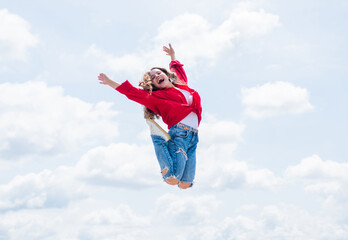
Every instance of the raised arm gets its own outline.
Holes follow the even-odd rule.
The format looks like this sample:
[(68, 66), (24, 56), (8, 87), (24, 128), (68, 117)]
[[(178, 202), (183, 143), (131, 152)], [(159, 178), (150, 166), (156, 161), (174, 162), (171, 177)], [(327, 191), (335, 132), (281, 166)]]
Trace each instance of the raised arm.
[(171, 44), (169, 42), (169, 47), (164, 46), (162, 50), (166, 52), (166, 55), (169, 55), (171, 58), (170, 66), (170, 70), (173, 72), (175, 72), (179, 79), (184, 85), (187, 84), (187, 77), (185, 72), (183, 68), (183, 64), (182, 64), (176, 59), (175, 52)]
[(170, 43), (169, 44), (169, 48), (165, 46), (163, 46), (163, 51), (165, 51), (167, 56), (168, 54), (171, 58), (171, 61), (175, 61), (176, 60), (175, 53), (175, 52)]

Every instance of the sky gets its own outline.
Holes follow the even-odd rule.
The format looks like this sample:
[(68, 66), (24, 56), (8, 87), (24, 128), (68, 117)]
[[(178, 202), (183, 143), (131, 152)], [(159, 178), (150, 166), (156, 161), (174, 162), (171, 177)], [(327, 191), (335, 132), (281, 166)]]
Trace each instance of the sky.
[[(348, 240), (348, 194), (347, 129), (348, 115), (346, 110), (348, 65), (348, 2), (343, 0), (328, 1), (320, 0), (295, 1), (261, 0), (240, 1), (216, 0), (82, 1), (52, 0), (0, 1), (0, 239), (101, 240), (163, 239), (174, 240), (262, 240), (266, 239), (289, 240)], [(178, 60), (184, 64), (190, 86), (201, 94), (203, 109), (203, 119), (199, 129), (196, 178), (193, 188), (185, 190), (163, 183), (141, 106), (109, 87), (99, 84), (97, 77), (101, 71), (120, 83), (128, 80), (136, 86), (146, 71), (153, 66), (168, 67), (169, 59), (161, 49), (169, 43), (173, 45)]]

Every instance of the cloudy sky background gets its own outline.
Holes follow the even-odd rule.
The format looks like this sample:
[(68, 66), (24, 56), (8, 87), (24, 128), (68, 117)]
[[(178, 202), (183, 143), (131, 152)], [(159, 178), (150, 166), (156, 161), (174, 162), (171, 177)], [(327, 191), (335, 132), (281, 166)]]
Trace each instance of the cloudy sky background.
[[(247, 1), (209, 0), (147, 1), (66, 1), (0, 1), (0, 239), (61, 239), (72, 240), (113, 239), (117, 240), (134, 239), (212, 240), (233, 239), (348, 239), (348, 207), (347, 116), (348, 34), (348, 2), (343, 0), (329, 1), (317, 0), (299, 1), (256, 0)], [(162, 45), (173, 44), (177, 57), (185, 66), (191, 87), (197, 90), (202, 97), (204, 116), (200, 129), (200, 139), (196, 180), (193, 189), (183, 190), (163, 183), (140, 105), (129, 101), (113, 89), (98, 84), (97, 75), (102, 71), (118, 82), (128, 80), (136, 85), (146, 70), (153, 66), (168, 66), (169, 58), (162, 51)]]

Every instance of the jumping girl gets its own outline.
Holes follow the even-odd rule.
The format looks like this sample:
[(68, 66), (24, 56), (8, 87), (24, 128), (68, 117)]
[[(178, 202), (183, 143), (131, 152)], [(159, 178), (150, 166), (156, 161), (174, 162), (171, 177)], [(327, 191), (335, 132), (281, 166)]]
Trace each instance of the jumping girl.
[[(163, 51), (171, 57), (170, 68), (171, 72), (164, 68), (156, 67), (145, 73), (143, 79), (139, 84), (143, 89), (136, 88), (127, 81), (120, 84), (111, 80), (105, 74), (101, 73), (98, 77), (100, 84), (108, 85), (135, 102), (145, 106), (144, 111), (144, 115), (150, 128), (151, 136), (162, 175), (165, 182), (171, 185), (178, 185), (182, 190), (191, 187), (195, 176), (196, 164), (196, 151), (198, 140), (198, 127), (200, 123), (202, 110), (200, 96), (196, 91), (188, 87), (186, 74), (181, 63), (176, 59), (174, 50), (170, 43), (168, 47), (164, 46)], [(163, 122), (167, 124), (169, 131), (168, 133), (163, 129), (153, 120), (157, 118), (162, 117)]]

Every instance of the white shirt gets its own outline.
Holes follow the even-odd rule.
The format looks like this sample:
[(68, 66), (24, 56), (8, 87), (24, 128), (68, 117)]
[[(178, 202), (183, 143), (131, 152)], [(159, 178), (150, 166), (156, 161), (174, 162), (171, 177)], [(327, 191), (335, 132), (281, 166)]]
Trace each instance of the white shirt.
[[(198, 117), (196, 113), (192, 112), (185, 117), (185, 118), (180, 121), (180, 123), (182, 123), (191, 127), (195, 129), (198, 129)], [(193, 100), (193, 96), (188, 91), (177, 88), (176, 89), (183, 93), (184, 97), (185, 95), (186, 100), (189, 105), (192, 105)]]

